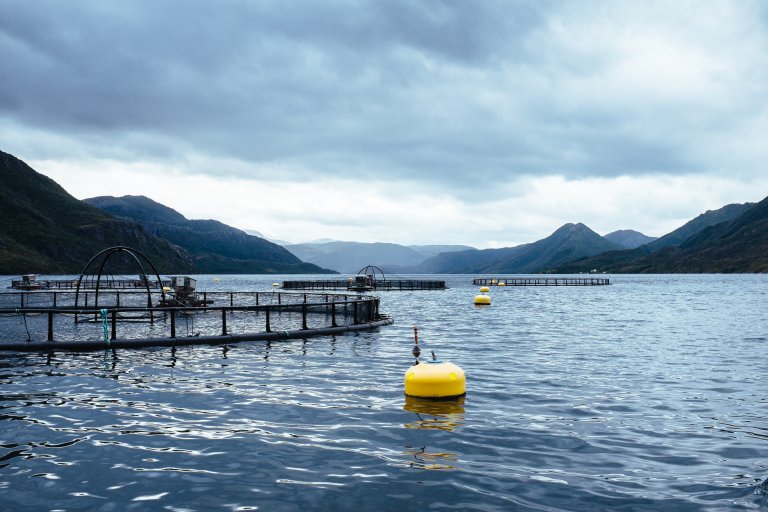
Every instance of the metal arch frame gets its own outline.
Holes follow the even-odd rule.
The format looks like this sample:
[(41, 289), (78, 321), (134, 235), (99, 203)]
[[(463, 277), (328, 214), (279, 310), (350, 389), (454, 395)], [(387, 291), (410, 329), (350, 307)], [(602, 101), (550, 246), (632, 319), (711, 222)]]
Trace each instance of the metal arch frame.
[(132, 257), (140, 269), (147, 292), (148, 302), (148, 306), (152, 308), (151, 292), (149, 286), (149, 281), (143, 265), (137, 256), (142, 258), (148, 263), (156, 277), (164, 303), (166, 299), (165, 292), (162, 286), (162, 281), (156, 268), (149, 258), (138, 250), (125, 246), (115, 246), (103, 250), (92, 257), (86, 264), (81, 272), (77, 283), (75, 299), (75, 307), (78, 307), (79, 301), (79, 294), (82, 280), (91, 264), (101, 256), (106, 254), (99, 268), (96, 284), (96, 293), (94, 306), (98, 308), (98, 301), (100, 285), (103, 270), (106, 263), (113, 254), (124, 252)]
[(385, 275), (382, 269), (376, 266), (372, 265), (368, 265), (364, 267), (359, 271), (358, 271), (357, 275), (369, 275), (365, 272), (370, 269), (372, 273), (372, 279), (374, 283), (376, 280), (376, 274), (377, 270), (381, 277), (381, 281), (386, 281)]

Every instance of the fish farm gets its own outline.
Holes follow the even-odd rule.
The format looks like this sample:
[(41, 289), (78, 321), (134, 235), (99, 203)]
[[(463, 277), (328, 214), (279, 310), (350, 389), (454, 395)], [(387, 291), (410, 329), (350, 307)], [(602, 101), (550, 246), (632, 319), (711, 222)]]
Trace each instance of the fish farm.
[(281, 288), (295, 290), (344, 290), (360, 292), (371, 291), (408, 291), (431, 290), (446, 290), (445, 280), (388, 279), (380, 268), (370, 265), (360, 270), (356, 275), (345, 280), (297, 280), (283, 281)]
[(306, 294), (271, 291), (267, 292), (208, 292), (200, 299), (205, 303), (200, 306), (162, 304), (159, 295), (150, 299), (155, 306), (147, 305), (147, 296), (142, 292), (110, 291), (84, 298), (88, 304), (76, 306), (74, 293), (59, 291), (45, 292), (0, 292), (0, 331), (5, 339), (0, 339), (0, 350), (29, 351), (52, 350), (90, 350), (154, 346), (177, 346), (197, 344), (222, 344), (247, 341), (302, 338), (371, 329), (392, 323), (392, 319), (379, 312), (379, 297), (341, 294)]
[[(73, 283), (74, 289), (29, 288), (0, 294), (0, 350), (25, 351), (70, 350), (89, 350), (206, 344), (225, 344), (245, 341), (294, 339), (372, 329), (393, 323), (393, 319), (379, 312), (379, 298), (373, 295), (314, 293), (298, 293), (278, 291), (222, 291), (196, 292), (196, 280), (190, 277), (173, 277), (168, 281), (161, 280), (153, 265), (138, 251), (122, 246), (102, 251), (91, 259), (77, 280), (59, 281)], [(107, 259), (116, 254), (128, 255), (140, 266), (141, 273), (136, 287), (111, 286), (116, 281), (102, 275)], [(99, 258), (103, 258), (97, 275), (86, 274), (89, 266)], [(140, 257), (153, 269), (156, 278), (153, 282), (147, 275)]]
[(538, 277), (524, 277), (522, 278), (477, 278), (473, 279), (473, 285), (488, 286), (601, 286), (610, 284), (609, 278), (560, 278)]

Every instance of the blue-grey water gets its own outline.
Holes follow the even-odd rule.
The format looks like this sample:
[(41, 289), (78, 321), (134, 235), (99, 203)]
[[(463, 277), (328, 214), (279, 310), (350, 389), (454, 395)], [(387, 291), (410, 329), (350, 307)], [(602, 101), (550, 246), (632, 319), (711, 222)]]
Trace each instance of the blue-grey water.
[[(303, 340), (91, 353), (0, 354), (0, 511), (108, 511), (141, 510), (195, 511), (420, 510), (758, 510), (768, 508), (768, 437), (768, 275), (678, 275), (672, 276), (611, 276), (611, 286), (491, 288), (492, 306), (476, 309), (471, 276), (443, 276), (451, 288), (445, 291), (380, 293), (382, 311), (395, 317), (395, 324), (372, 332)], [(465, 400), (435, 403), (404, 399), (403, 374), (411, 364), (412, 325), (418, 324), (423, 348), (461, 366), (468, 376)], [(207, 290), (269, 290), (276, 276), (198, 276)]]

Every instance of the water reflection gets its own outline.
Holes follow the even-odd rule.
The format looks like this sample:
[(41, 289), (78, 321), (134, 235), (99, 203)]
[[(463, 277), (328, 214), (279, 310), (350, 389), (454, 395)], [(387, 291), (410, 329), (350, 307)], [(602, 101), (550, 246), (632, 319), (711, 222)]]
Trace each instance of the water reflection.
[(463, 396), (450, 400), (442, 400), (438, 401), (406, 396), (405, 399), (404, 410), (415, 413), (418, 420), (403, 425), (407, 428), (426, 429), (437, 429), (441, 430), (452, 431), (464, 424), (464, 403), (465, 397)]
[[(405, 428), (414, 429), (434, 430), (451, 432), (464, 425), (464, 396), (455, 399), (438, 401), (405, 396), (404, 410), (415, 413), (416, 420), (405, 424)], [(405, 446), (405, 454), (410, 458), (414, 458), (410, 465), (415, 468), (433, 470), (454, 470), (458, 461), (458, 455), (452, 452), (431, 450), (425, 445), (420, 447)]]
[(407, 447), (405, 452), (409, 457), (413, 457), (414, 461), (410, 463), (410, 467), (421, 469), (434, 470), (451, 470), (456, 469), (456, 463), (458, 463), (458, 455), (450, 452), (433, 452), (427, 451), (427, 446), (416, 448)]

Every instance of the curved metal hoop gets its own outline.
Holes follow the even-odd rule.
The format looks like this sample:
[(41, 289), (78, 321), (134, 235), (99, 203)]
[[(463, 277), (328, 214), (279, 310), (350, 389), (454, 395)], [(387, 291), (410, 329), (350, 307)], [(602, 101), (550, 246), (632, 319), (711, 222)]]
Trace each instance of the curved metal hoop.
[(142, 253), (132, 248), (125, 246), (116, 246), (102, 250), (90, 259), (86, 264), (81, 272), (77, 283), (75, 299), (75, 307), (78, 307), (79, 295), (82, 280), (91, 264), (103, 255), (104, 258), (99, 267), (96, 284), (95, 307), (98, 307), (98, 299), (101, 279), (103, 270), (109, 258), (116, 253), (124, 252), (131, 256), (138, 266), (147, 292), (148, 306), (152, 308), (151, 292), (149, 286), (149, 280), (139, 257), (143, 259), (151, 268), (157, 279), (163, 302), (165, 302), (165, 292), (162, 287), (162, 281), (156, 268), (152, 262)]
[(376, 273), (380, 274), (382, 281), (385, 281), (385, 275), (383, 271), (378, 267), (373, 265), (369, 265), (363, 268), (356, 274), (361, 275), (371, 275), (374, 282), (376, 281)]

